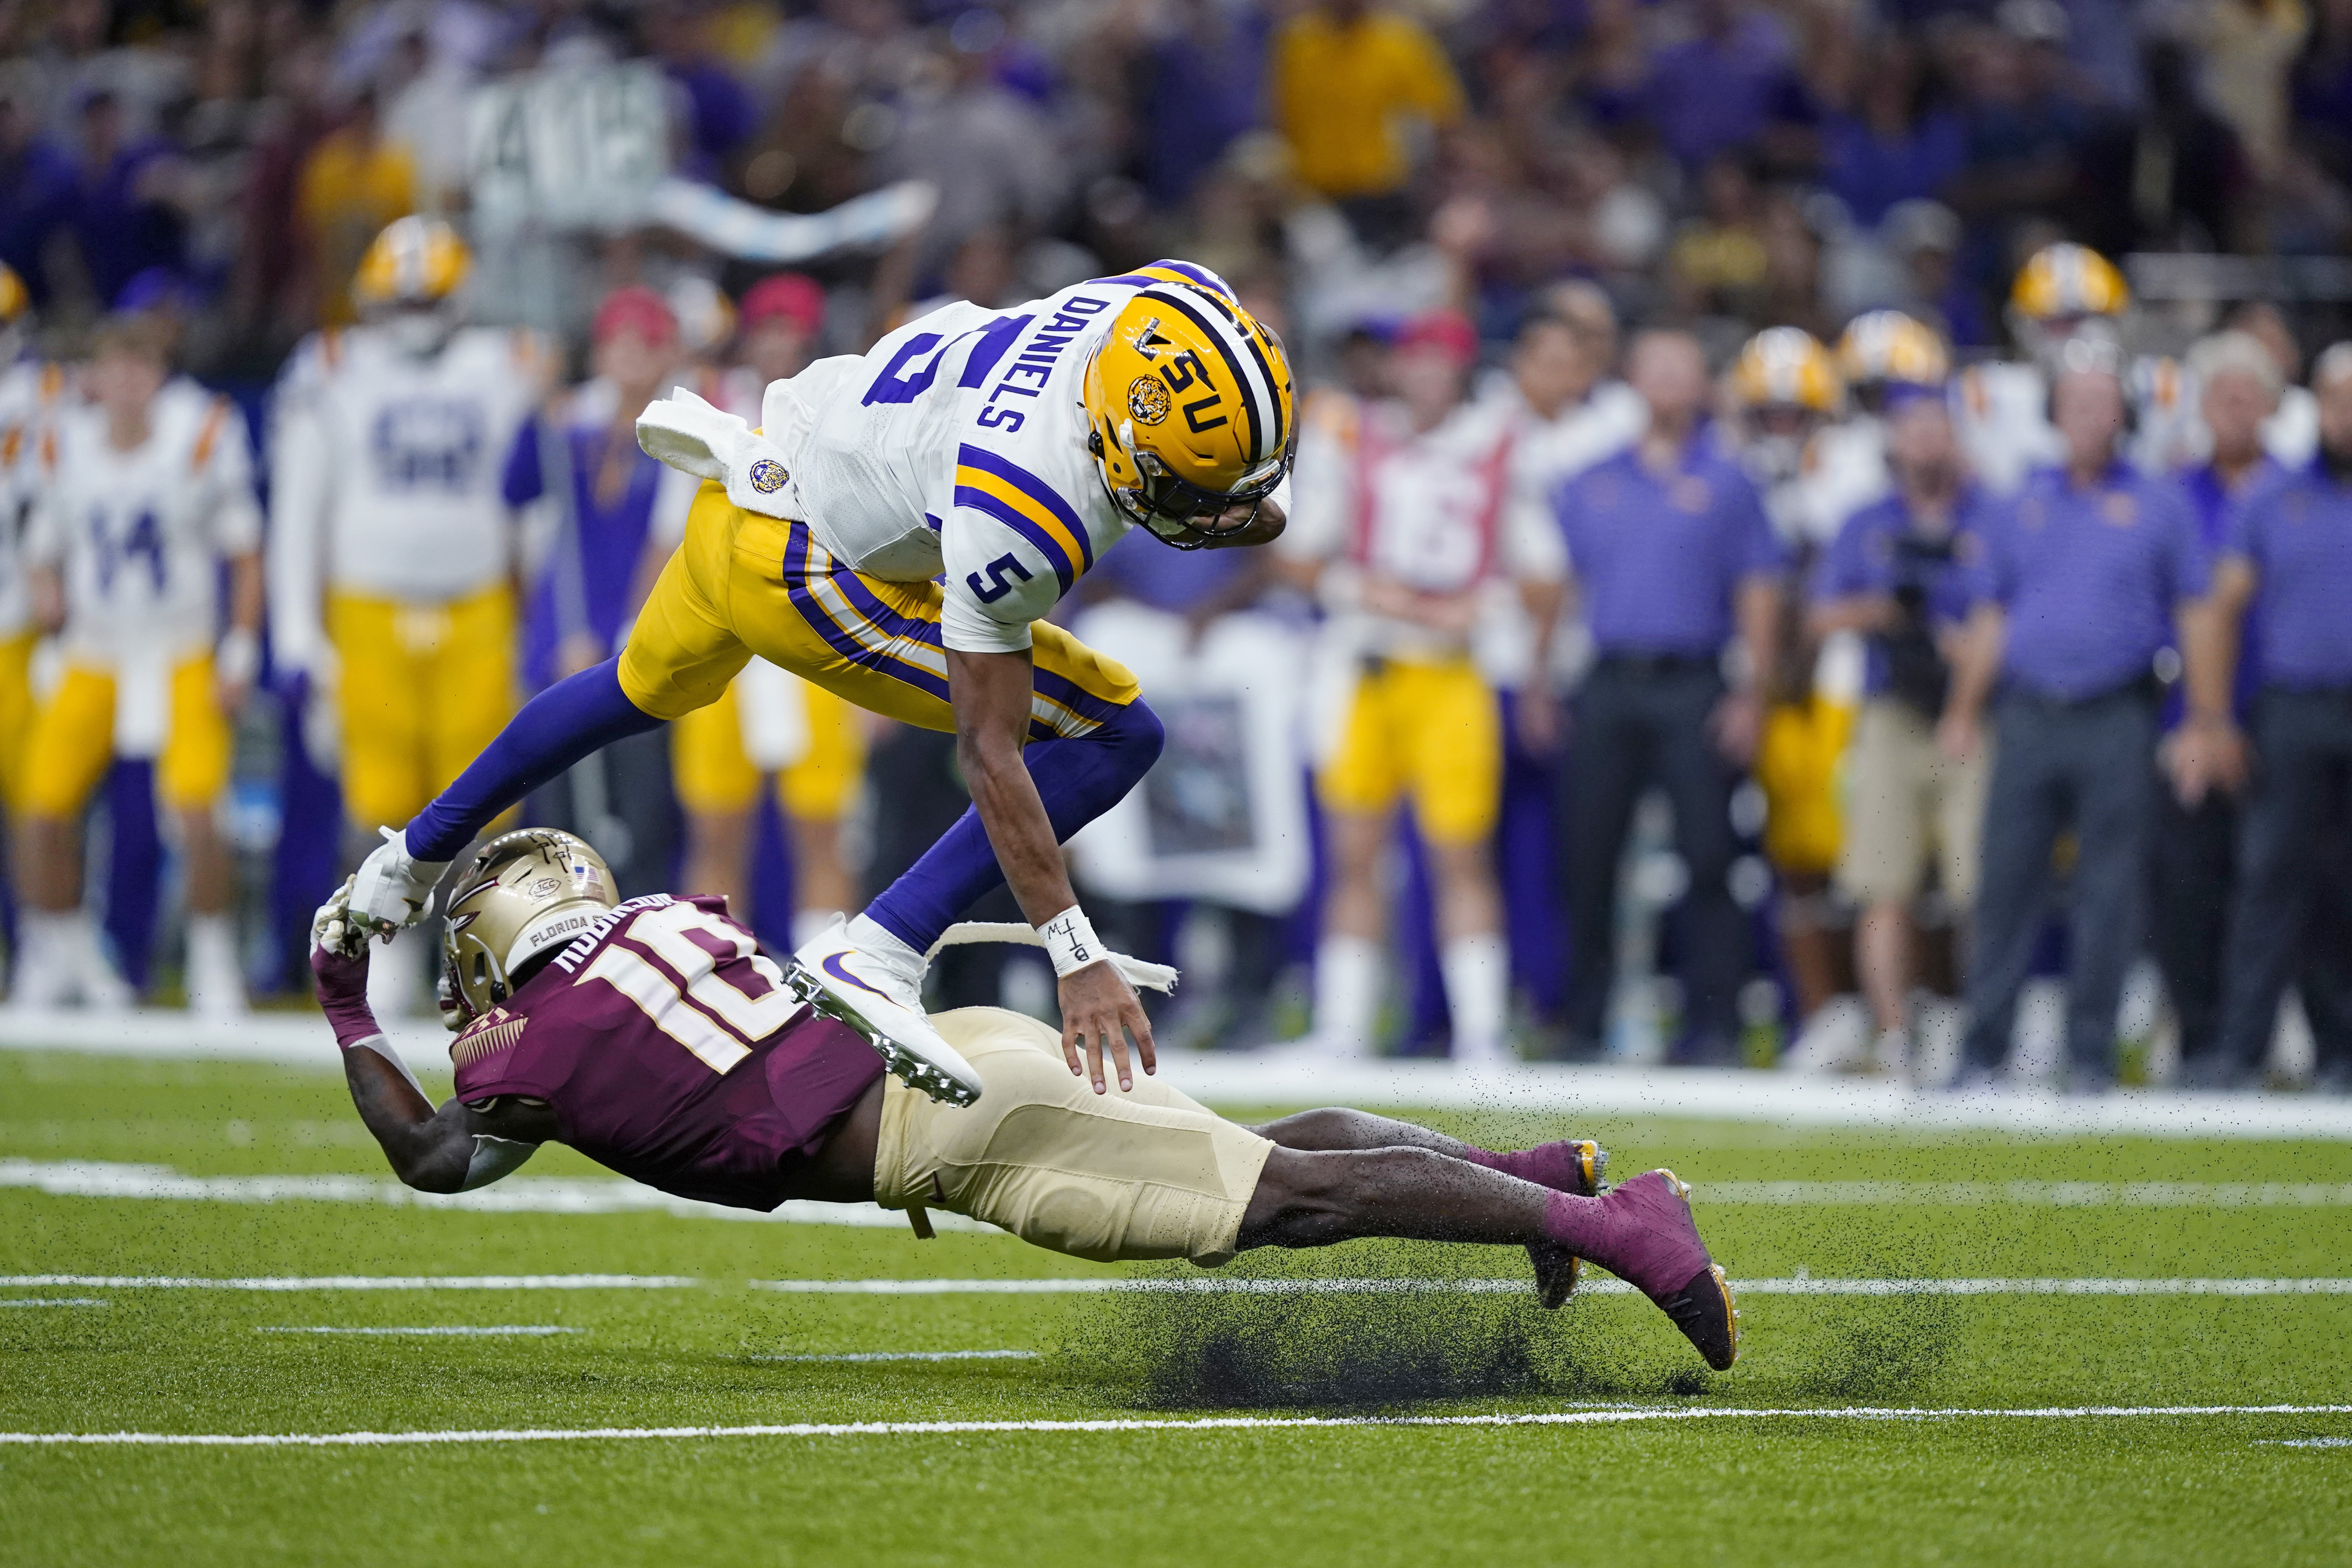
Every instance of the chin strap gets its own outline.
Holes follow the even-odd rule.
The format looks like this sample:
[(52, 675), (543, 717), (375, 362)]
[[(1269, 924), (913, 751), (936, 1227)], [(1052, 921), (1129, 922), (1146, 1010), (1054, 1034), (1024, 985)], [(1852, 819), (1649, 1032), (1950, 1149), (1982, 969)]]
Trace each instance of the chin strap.
[[(1045, 943), (1035, 929), (1023, 922), (963, 922), (950, 927), (923, 955), (927, 964), (947, 947), (989, 942), (1002, 942), (1044, 949)], [(1115, 952), (1108, 952), (1105, 958), (1131, 986), (1171, 994), (1179, 980), (1179, 971), (1172, 966), (1146, 962)]]

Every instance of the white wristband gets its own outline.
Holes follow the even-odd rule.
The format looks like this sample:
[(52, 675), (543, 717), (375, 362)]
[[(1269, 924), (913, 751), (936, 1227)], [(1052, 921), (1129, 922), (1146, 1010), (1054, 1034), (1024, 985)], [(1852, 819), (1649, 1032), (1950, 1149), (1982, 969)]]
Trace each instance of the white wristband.
[(1064, 978), (1108, 956), (1081, 907), (1075, 904), (1035, 929), (1050, 956), (1057, 978)]
[(237, 686), (250, 685), (259, 674), (261, 657), (259, 641), (254, 631), (242, 627), (233, 627), (221, 637), (215, 653), (215, 674), (222, 681)]

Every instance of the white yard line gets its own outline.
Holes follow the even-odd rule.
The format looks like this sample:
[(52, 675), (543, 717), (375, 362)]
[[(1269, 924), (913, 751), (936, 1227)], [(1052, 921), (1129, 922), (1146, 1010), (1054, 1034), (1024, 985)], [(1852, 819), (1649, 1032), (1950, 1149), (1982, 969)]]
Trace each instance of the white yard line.
[[(677, 1198), (624, 1178), (512, 1177), (492, 1187), (454, 1195), (418, 1193), (389, 1178), (364, 1175), (198, 1176), (142, 1163), (0, 1158), (0, 1188), (26, 1189), (60, 1197), (247, 1204), (320, 1202), (494, 1214), (535, 1213), (571, 1215), (657, 1213), (690, 1217), (901, 1229), (904, 1215), (869, 1204), (833, 1205), (795, 1200), (766, 1213)], [(1785, 1206), (1916, 1205), (1919, 1205), (2205, 1209), (2352, 1207), (2352, 1183), (1789, 1181), (1727, 1181), (1698, 1184), (1694, 1192), (1701, 1205)], [(940, 1230), (1003, 1237), (997, 1226), (935, 1210), (931, 1221)]]
[[(1344, 1104), (1387, 1108), (1575, 1113), (1586, 1118), (1666, 1117), (1921, 1132), (1977, 1129), (2058, 1133), (2127, 1133), (2202, 1139), (2298, 1138), (2352, 1141), (2352, 1100), (2336, 1097), (2131, 1091), (2093, 1099), (2066, 1099), (2046, 1092), (1922, 1093), (1896, 1084), (1713, 1069), (1529, 1064), (1507, 1069), (1458, 1069), (1444, 1060), (1379, 1059), (1356, 1062), (1162, 1050), (1161, 1073), (1194, 1097), (1214, 1105), (1259, 1107)], [(325, 1024), (313, 1015), (264, 1014), (215, 1025), (176, 1011), (144, 1009), (123, 1015), (0, 1013), (0, 1049), (260, 1061), (331, 1071), (337, 1059)], [(401, 1052), (429, 1069), (445, 1066), (448, 1036), (429, 1026), (400, 1026), (392, 1037)]]
[(904, 1362), (934, 1363), (979, 1360), (1037, 1360), (1040, 1352), (1007, 1349), (929, 1352), (883, 1352), (824, 1354), (753, 1354), (740, 1358), (747, 1362), (790, 1363), (847, 1363)]
[[(753, 1280), (751, 1288), (791, 1294), (914, 1296), (935, 1295), (1040, 1295), (1122, 1292), (1211, 1294), (1516, 1294), (1531, 1289), (1522, 1279), (1322, 1278), (1318, 1279), (1111, 1278), (800, 1280)], [(2352, 1278), (2281, 1279), (2166, 1279), (2091, 1278), (1897, 1279), (1734, 1277), (1730, 1283), (1739, 1296), (1888, 1296), (1909, 1295), (2196, 1296), (2255, 1297), (2352, 1294)], [(1613, 1279), (1595, 1279), (1581, 1288), (1598, 1294), (1631, 1294), (1633, 1287)]]
[(168, 1276), (53, 1275), (0, 1276), (0, 1287), (89, 1287), (127, 1289), (182, 1289), (261, 1292), (370, 1290), (412, 1290), (668, 1289), (695, 1288), (702, 1283), (696, 1277), (602, 1274), (482, 1276), (366, 1276), (205, 1278)]
[(283, 1334), (388, 1336), (512, 1337), (534, 1337), (575, 1334), (584, 1331), (577, 1328), (546, 1325), (457, 1325), (450, 1326), (373, 1327), (309, 1326), (256, 1326), (254, 1332)]
[[(906, 1230), (906, 1215), (867, 1204), (825, 1204), (793, 1199), (765, 1212), (678, 1198), (625, 1178), (514, 1177), (474, 1192), (448, 1194), (420, 1193), (387, 1177), (339, 1174), (274, 1176), (199, 1176), (184, 1174), (162, 1165), (92, 1161), (42, 1161), (0, 1157), (0, 1187), (26, 1189), (61, 1197), (248, 1204), (323, 1202), (492, 1214), (536, 1213), (574, 1215), (646, 1213), (737, 1221), (796, 1223)], [(931, 1216), (937, 1229), (995, 1236), (1007, 1234), (992, 1226), (940, 1211)]]
[(111, 1305), (109, 1300), (97, 1298), (24, 1298), (0, 1300), (0, 1309), (105, 1307)]
[(393, 1447), (551, 1441), (1117, 1433), (1284, 1429), (1560, 1426), (1724, 1419), (1923, 1422), (1967, 1419), (2060, 1420), (2280, 1415), (2311, 1416), (2352, 1415), (2352, 1404), (1998, 1408), (1828, 1407), (1824, 1408), (1636, 1407), (1518, 1414), (1390, 1417), (1234, 1416), (1176, 1420), (1139, 1419), (819, 1423), (727, 1426), (480, 1429), (306, 1434), (0, 1433), (0, 1444), (252, 1447)]
[[(787, 1294), (890, 1296), (1092, 1294), (1115, 1292), (1225, 1294), (1516, 1294), (1530, 1289), (1527, 1279), (1308, 1278), (1301, 1279), (1092, 1276), (1030, 1279), (797, 1279), (746, 1281), (751, 1289)], [(1898, 1279), (1799, 1277), (1733, 1279), (1734, 1289), (1742, 1296), (2126, 1296), (2274, 1297), (2352, 1295), (2352, 1278), (2058, 1278)], [(166, 1289), (260, 1292), (446, 1290), (492, 1291), (693, 1289), (705, 1282), (696, 1277), (616, 1275), (201, 1277), (41, 1274), (0, 1277), (0, 1288)], [(0, 1306), (104, 1305), (97, 1299), (0, 1300)], [(1596, 1294), (1630, 1294), (1631, 1286), (1601, 1278), (1581, 1287)]]

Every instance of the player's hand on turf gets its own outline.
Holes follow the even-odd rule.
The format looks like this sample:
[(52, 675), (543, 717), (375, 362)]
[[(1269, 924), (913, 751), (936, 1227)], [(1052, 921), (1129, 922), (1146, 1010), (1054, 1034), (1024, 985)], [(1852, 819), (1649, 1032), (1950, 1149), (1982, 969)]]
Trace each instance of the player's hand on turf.
[(1107, 1041), (1121, 1090), (1132, 1091), (1133, 1080), (1127, 1036), (1133, 1035), (1137, 1057), (1147, 1073), (1156, 1071), (1156, 1054), (1150, 1024), (1134, 989), (1108, 962), (1099, 962), (1063, 977), (1058, 984), (1065, 1059), (1074, 1075), (1087, 1076), (1096, 1094), (1105, 1093), (1104, 1047)]

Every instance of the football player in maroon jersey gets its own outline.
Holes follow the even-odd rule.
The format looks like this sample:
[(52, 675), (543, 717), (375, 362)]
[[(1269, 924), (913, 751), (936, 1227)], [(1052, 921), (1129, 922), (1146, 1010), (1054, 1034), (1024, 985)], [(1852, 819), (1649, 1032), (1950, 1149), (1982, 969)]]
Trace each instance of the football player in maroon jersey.
[(1698, 1235), (1683, 1183), (1657, 1170), (1601, 1193), (1603, 1154), (1588, 1140), (1492, 1152), (1413, 1125), (1348, 1109), (1313, 1110), (1252, 1129), (1223, 1120), (1156, 1078), (1116, 1097), (1093, 1094), (1051, 1027), (999, 1008), (968, 1008), (934, 1020), (979, 1072), (984, 1091), (969, 1106), (936, 1101), (888, 1074), (871, 1039), (802, 995), (719, 900), (652, 895), (619, 902), (604, 860), (578, 837), (529, 828), (492, 840), (457, 882), (445, 934), (443, 993), (457, 1092), (436, 1110), (383, 1037), (365, 1004), (366, 957), (342, 957), (345, 893), (320, 910), (311, 960), (358, 1110), (404, 1183), (428, 1192), (467, 1191), (505, 1176), (546, 1142), (562, 1142), (623, 1174), (679, 1196), (766, 1211), (791, 1198), (904, 1208), (920, 1235), (930, 1206), (982, 1219), (1047, 1248), (1100, 1261), (1183, 1257), (1211, 1267), (1257, 1246), (1317, 1247), (1367, 1237), (1525, 1247), (1543, 1304), (1557, 1307), (1574, 1287), (1578, 1258), (1589, 1258), (1642, 1289), (1717, 1370), (1737, 1359), (1738, 1317), (1727, 1285)]

